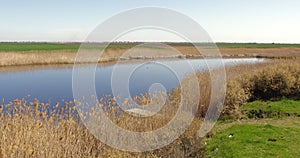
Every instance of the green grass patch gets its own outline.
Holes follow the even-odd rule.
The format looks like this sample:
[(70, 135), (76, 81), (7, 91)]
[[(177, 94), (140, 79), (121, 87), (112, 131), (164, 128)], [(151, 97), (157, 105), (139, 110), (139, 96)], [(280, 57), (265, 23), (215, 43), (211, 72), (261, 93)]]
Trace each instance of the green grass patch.
[(300, 101), (297, 101), (285, 99), (284, 100), (272, 102), (270, 101), (256, 101), (249, 103), (246, 104), (241, 107), (242, 111), (250, 118), (275, 118), (287, 116), (300, 116)]
[(2, 42), (4, 43), (0, 43), (0, 51), (8, 52), (11, 51), (26, 51), (37, 50), (35, 51), (44, 50), (76, 50), (78, 49), (80, 45), (76, 44), (67, 44), (49, 43), (33, 43), (19, 42), (21, 43), (15, 42)]
[[(5, 52), (25, 51), (42, 51), (61, 50), (70, 50), (77, 51), (80, 47), (80, 43), (45, 43), (25, 42), (0, 42), (0, 51)], [(150, 48), (161, 49), (160, 47), (148, 46), (137, 46), (129, 44), (119, 44), (121, 45), (115, 44), (113, 42), (113, 44), (106, 47), (108, 49), (128, 49), (133, 47), (140, 48)], [(104, 49), (104, 46), (100, 46), (99, 44), (91, 43), (93, 44), (88, 44), (81, 46), (81, 48), (86, 49)]]
[(235, 157), (239, 158), (248, 157), (257, 158), (264, 157), (300, 157), (299, 147), (300, 145), (300, 123), (296, 121), (296, 123), (289, 127), (283, 126), (274, 126), (269, 124), (265, 125), (243, 124), (236, 124), (219, 132), (207, 141), (205, 157)]

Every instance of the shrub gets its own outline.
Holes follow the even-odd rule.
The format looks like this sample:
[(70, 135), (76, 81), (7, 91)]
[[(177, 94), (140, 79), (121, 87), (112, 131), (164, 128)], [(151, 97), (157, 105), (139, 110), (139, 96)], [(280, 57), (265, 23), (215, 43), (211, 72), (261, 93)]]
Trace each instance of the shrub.
[(263, 69), (257, 72), (254, 76), (250, 78), (248, 82), (251, 82), (252, 84), (250, 87), (252, 95), (250, 100), (277, 100), (283, 98), (292, 98), (298, 95), (300, 91), (300, 75), (300, 71), (299, 67), (300, 65), (297, 63), (290, 64), (286, 63), (281, 63), (283, 64), (277, 64), (274, 66), (270, 66)]
[[(227, 87), (226, 93), (226, 97), (222, 112), (221, 118), (224, 117), (228, 118), (237, 117), (241, 116), (241, 112), (240, 107), (244, 104), (249, 101), (260, 100), (279, 100), (285, 98), (296, 99), (300, 99), (300, 63), (296, 60), (272, 60), (274, 61), (253, 65), (243, 65), (227, 69), (228, 82)], [(209, 97), (205, 95), (205, 102), (201, 102), (200, 106), (202, 110), (202, 114), (201, 116), (205, 116), (205, 112), (203, 110), (208, 110)], [(203, 80), (205, 81), (201, 86), (210, 84), (207, 80)]]

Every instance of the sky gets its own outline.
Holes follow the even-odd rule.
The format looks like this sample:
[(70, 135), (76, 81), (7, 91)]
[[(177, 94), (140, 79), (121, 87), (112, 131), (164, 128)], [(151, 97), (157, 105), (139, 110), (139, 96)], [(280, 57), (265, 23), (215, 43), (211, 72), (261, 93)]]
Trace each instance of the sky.
[[(145, 7), (150, 6), (168, 8), (184, 14), (193, 19), (204, 28), (214, 42), (241, 42), (274, 43), (300, 43), (300, 0), (294, 0), (220, 0), (141, 0), (74, 0), (53, 0), (49, 1), (37, 0), (0, 0), (0, 41), (40, 41), (71, 42), (75, 41), (80, 42), (84, 41), (90, 32), (100, 24), (114, 15), (123, 11), (140, 7)], [(121, 41), (181, 41), (181, 38), (171, 33), (157, 30), (141, 30), (127, 34), (120, 38)]]

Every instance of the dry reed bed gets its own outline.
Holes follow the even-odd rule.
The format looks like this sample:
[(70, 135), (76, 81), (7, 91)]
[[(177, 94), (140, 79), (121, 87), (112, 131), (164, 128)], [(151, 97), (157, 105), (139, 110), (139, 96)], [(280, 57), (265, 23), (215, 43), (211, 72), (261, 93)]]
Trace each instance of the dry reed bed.
[[(201, 121), (200, 119), (195, 119), (192, 125), (178, 140), (164, 148), (148, 152), (140, 153), (133, 153), (121, 151), (111, 148), (101, 142), (92, 135), (89, 130), (84, 127), (79, 118), (73, 106), (74, 102), (66, 102), (64, 107), (60, 108), (60, 104), (56, 103), (54, 111), (49, 104), (41, 103), (37, 100), (33, 102), (26, 102), (26, 98), (21, 100), (15, 100), (9, 104), (0, 106), (0, 118), (1, 122), (0, 127), (0, 157), (146, 157), (165, 157), (169, 155), (180, 156), (180, 157), (193, 154), (198, 154), (200, 149), (200, 145), (194, 145), (200, 142), (194, 140)], [(174, 98), (174, 101), (169, 101), (159, 114), (149, 118), (139, 118), (123, 113), (120, 117), (115, 117), (117, 113), (121, 113), (119, 109), (114, 107), (115, 99), (100, 99), (99, 108), (104, 108), (108, 117), (119, 126), (134, 131), (148, 131), (157, 129), (163, 126), (171, 120), (177, 109), (176, 108), (178, 98)], [(142, 105), (145, 100), (145, 97), (137, 98)], [(92, 111), (90, 116), (97, 117), (99, 113)], [(109, 105), (114, 108), (105, 109), (103, 106), (104, 104)], [(131, 140), (124, 140), (130, 143)]]

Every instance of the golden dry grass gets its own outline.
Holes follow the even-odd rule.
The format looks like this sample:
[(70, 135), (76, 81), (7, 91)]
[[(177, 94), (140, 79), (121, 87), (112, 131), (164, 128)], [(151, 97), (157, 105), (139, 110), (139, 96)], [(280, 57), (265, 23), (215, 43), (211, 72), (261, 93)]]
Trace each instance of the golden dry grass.
[[(81, 122), (78, 115), (74, 112), (75, 108), (71, 106), (72, 102), (67, 103), (63, 108), (59, 108), (59, 104), (56, 105), (56, 110), (51, 110), (50, 105), (36, 101), (27, 103), (25, 99), (21, 100), (14, 100), (12, 103), (0, 106), (0, 118), (1, 122), (0, 127), (0, 157), (164, 157), (172, 155), (176, 157), (180, 157), (193, 154), (198, 154), (200, 150), (200, 146), (194, 144), (200, 142), (195, 139), (198, 128), (201, 122), (200, 119), (196, 119), (185, 133), (177, 140), (166, 147), (152, 151), (140, 153), (134, 153), (121, 151), (112, 148), (104, 144), (94, 137), (90, 132)], [(115, 114), (120, 112), (118, 108), (113, 108), (107, 111), (107, 115), (119, 126), (134, 131), (147, 131), (159, 128), (168, 123), (172, 116), (170, 112), (174, 114), (176, 108), (169, 106), (161, 111), (166, 111), (168, 115), (158, 115), (148, 118), (138, 118), (125, 114), (120, 117), (115, 117)], [(97, 113), (91, 113), (93, 116), (97, 116)], [(130, 143), (131, 140), (124, 140)], [(114, 101), (110, 99), (110, 102)]]

